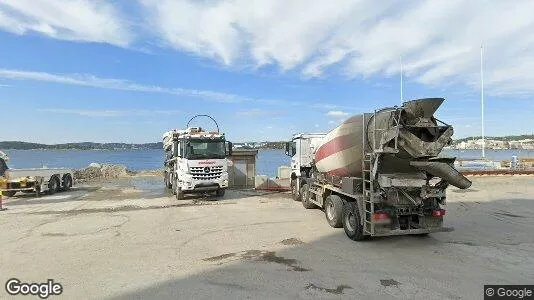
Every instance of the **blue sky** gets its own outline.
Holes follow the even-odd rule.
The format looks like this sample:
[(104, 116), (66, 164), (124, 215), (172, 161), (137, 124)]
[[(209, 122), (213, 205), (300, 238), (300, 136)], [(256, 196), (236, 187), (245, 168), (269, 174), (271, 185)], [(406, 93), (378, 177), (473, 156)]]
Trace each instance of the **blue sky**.
[[(0, 139), (48, 143), (91, 141), (100, 142), (158, 142), (165, 130), (184, 127), (189, 118), (196, 114), (208, 114), (216, 118), (230, 141), (286, 140), (292, 133), (329, 131), (348, 116), (400, 103), (400, 57), (404, 71), (404, 100), (425, 97), (443, 97), (447, 100), (437, 114), (440, 119), (455, 126), (455, 138), (480, 134), (480, 44), (485, 44), (486, 135), (534, 134), (534, 21), (531, 17), (534, 5), (533, 1), (379, 1), (340, 0), (335, 6), (329, 1), (255, 1), (235, 0), (231, 1), (143, 0), (134, 1), (74, 0), (0, 0), (0, 104), (3, 124)], [(211, 126), (206, 120), (199, 120), (196, 125)]]

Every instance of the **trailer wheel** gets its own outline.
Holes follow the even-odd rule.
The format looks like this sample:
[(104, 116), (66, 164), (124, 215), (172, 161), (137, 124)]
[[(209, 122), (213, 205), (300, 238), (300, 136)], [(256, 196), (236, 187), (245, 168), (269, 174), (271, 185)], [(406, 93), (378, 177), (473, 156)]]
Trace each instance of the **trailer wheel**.
[(173, 181), (171, 191), (173, 195), (176, 195), (176, 187), (178, 187), (176, 179), (173, 179)]
[(324, 208), (326, 219), (330, 226), (334, 228), (339, 228), (343, 227), (342, 219), (343, 217), (343, 200), (339, 196), (335, 195), (329, 195), (325, 200), (324, 204), (325, 210)]
[(59, 180), (56, 176), (52, 176), (49, 181), (48, 186), (49, 194), (51, 194), (51, 195), (55, 193), (59, 190), (60, 184)]
[(301, 188), (301, 201), (303, 205), (306, 209), (311, 209), (316, 207), (317, 206), (309, 201), (310, 197), (309, 187), (307, 183), (305, 183)]
[(73, 183), (73, 182), (72, 178), (70, 174), (67, 174), (63, 176), (63, 190), (68, 190), (72, 187)]
[(292, 199), (295, 201), (301, 201), (301, 196), (298, 191), (296, 180), (291, 180), (291, 187)]
[(355, 241), (359, 241), (363, 240), (367, 238), (364, 234), (363, 225), (362, 227), (360, 215), (356, 203), (352, 201), (350, 202), (346, 202), (343, 206), (343, 224), (344, 230), (347, 236), (351, 239)]

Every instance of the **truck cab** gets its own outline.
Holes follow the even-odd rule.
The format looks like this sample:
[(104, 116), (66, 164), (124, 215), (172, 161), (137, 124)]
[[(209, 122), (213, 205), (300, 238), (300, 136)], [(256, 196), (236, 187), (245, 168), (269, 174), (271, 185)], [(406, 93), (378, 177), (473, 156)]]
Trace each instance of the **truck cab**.
[(310, 176), (316, 150), (320, 146), (321, 142), (326, 135), (325, 133), (298, 133), (293, 136), (291, 141), (286, 143), (286, 155), (291, 156), (291, 187), (293, 199), (299, 202), (300, 198), (300, 189), (303, 181), (299, 178)]
[(193, 193), (215, 192), (218, 197), (224, 196), (225, 191), (228, 186), (228, 163), (227, 156), (231, 155), (231, 143), (225, 141), (225, 135), (217, 132), (207, 132), (199, 127), (191, 127), (185, 130), (176, 130), (170, 131), (164, 134), (165, 166), (165, 185), (172, 190), (178, 199), (184, 199), (184, 194)]

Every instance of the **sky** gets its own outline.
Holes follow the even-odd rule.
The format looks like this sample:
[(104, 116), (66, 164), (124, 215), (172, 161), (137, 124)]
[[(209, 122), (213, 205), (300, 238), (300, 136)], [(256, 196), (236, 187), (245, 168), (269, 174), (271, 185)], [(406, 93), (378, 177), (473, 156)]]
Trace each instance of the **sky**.
[[(44, 143), (81, 142), (85, 141), (139, 143), (160, 141), (164, 131), (185, 127), (190, 118), (198, 114), (209, 114), (216, 119), (220, 128), (232, 142), (288, 140), (296, 132), (327, 132), (350, 116), (401, 103), (400, 81), (402, 68), (404, 100), (428, 97), (442, 97), (447, 99), (437, 113), (439, 119), (454, 126), (456, 138), (481, 134), (481, 44), (484, 52), (485, 134), (491, 136), (534, 133), (534, 1), (462, 0), (373, 1), (369, 0), (228, 0), (0, 0), (0, 139)], [(215, 128), (209, 119), (197, 117), (190, 125)]]

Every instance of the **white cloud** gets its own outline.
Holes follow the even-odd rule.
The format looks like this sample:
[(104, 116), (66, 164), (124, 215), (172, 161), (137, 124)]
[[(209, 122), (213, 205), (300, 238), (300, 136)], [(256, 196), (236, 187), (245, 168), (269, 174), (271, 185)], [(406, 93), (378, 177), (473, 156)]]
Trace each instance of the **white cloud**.
[[(0, 69), (0, 78), (12, 80), (26, 80), (89, 87), (116, 90), (141, 92), (146, 93), (156, 93), (193, 97), (223, 103), (240, 103), (247, 102), (259, 104), (284, 106), (287, 105), (303, 105), (303, 102), (272, 99), (253, 98), (245, 96), (208, 90), (200, 90), (175, 87), (174, 88), (142, 84), (123, 79), (109, 78), (103, 78), (92, 75), (84, 74), (56, 74), (44, 72), (30, 71), (7, 69)], [(308, 103), (309, 107), (315, 109), (324, 109), (327, 107), (338, 107), (327, 103)], [(246, 111), (241, 114), (250, 114), (255, 113), (252, 111)], [(273, 112), (268, 113), (273, 115)], [(276, 114), (281, 114), (277, 111)]]
[(507, 1), (457, 0), (388, 1), (342, 0), (334, 2), (320, 0), (266, 1), (234, 0), (230, 1), (152, 0), (139, 0), (148, 16), (150, 29), (166, 43), (174, 48), (219, 61), (226, 65), (245, 65), (261, 66), (274, 63), (284, 70), (297, 69), (305, 76), (320, 76), (326, 72), (344, 72), (348, 77), (389, 76), (399, 72), (401, 56), (407, 76), (426, 85), (457, 83), (478, 87), (479, 53), (481, 41), (486, 45), (487, 53), (486, 83), (490, 94), (534, 93), (534, 19), (530, 16), (534, 8), (534, 1), (527, 0)]
[(117, 117), (130, 115), (137, 116), (149, 116), (158, 114), (161, 115), (175, 115), (181, 112), (180, 111), (174, 110), (95, 110), (73, 109), (67, 109), (49, 108), (44, 109), (37, 109), (41, 112), (51, 113), (72, 114), (81, 116), (92, 117)]
[(16, 80), (29, 80), (53, 83), (73, 85), (109, 89), (116, 90), (133, 91), (149, 93), (161, 93), (179, 96), (185, 96), (196, 97), (209, 100), (226, 103), (237, 103), (247, 101), (254, 101), (261, 102), (264, 100), (244, 97), (232, 94), (222, 93), (206, 90), (199, 90), (179, 88), (172, 88), (150, 85), (139, 84), (128, 80), (107, 78), (102, 78), (91, 75), (82, 75), (78, 74), (72, 75), (68, 75), (54, 74), (42, 72), (0, 69), (0, 78)]
[(340, 117), (345, 117), (349, 115), (349, 113), (342, 111), (328, 111), (326, 114), (327, 116), (339, 118)]
[(88, 42), (96, 42), (107, 43), (119, 46), (126, 46), (133, 40), (128, 25), (117, 8), (110, 1), (98, 0), (0, 0), (0, 29), (21, 35), (30, 32), (36, 32), (57, 39)]
[[(534, 0), (501, 1), (467, 0), (377, 1), (367, 0), (339, 0), (335, 2), (319, 0), (273, 0), (267, 1), (223, 0), (136, 0), (140, 7), (128, 7), (115, 1), (95, 0), (0, 0), (0, 29), (17, 34), (36, 32), (55, 39), (107, 43), (123, 47), (130, 46), (138, 41), (146, 45), (162, 44), (178, 50), (215, 60), (226, 66), (256, 68), (274, 64), (284, 71), (296, 70), (306, 77), (315, 77), (333, 73), (342, 73), (350, 78), (391, 76), (400, 71), (400, 56), (407, 77), (426, 85), (465, 84), (476, 89), (479, 85), (479, 45), (484, 42), (486, 55), (485, 83), (489, 94), (498, 95), (534, 94), (534, 19), (530, 16), (534, 8)], [(135, 23), (144, 24), (145, 28), (137, 28)], [(204, 95), (209, 98), (221, 95)]]

